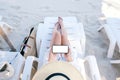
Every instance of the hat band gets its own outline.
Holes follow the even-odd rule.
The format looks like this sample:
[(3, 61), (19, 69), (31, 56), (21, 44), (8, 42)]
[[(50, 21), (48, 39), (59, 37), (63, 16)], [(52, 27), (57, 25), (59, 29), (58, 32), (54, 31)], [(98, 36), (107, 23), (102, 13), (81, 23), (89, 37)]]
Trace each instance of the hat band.
[(57, 76), (61, 76), (67, 79), (68, 80), (70, 80), (69, 77), (62, 73), (54, 73), (50, 75), (44, 80), (50, 80), (52, 77)]

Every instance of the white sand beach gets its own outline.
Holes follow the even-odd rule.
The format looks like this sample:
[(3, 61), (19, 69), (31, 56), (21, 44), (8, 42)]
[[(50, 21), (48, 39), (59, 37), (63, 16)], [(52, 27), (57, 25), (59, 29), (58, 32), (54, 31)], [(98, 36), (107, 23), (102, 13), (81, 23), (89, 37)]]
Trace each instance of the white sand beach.
[[(102, 33), (103, 32), (97, 32), (97, 30), (104, 22), (100, 20), (100, 17), (104, 16), (107, 17), (120, 17), (120, 1), (118, 0), (0, 0), (0, 15), (3, 16), (3, 21), (7, 23), (13, 27), (13, 29), (8, 35), (10, 39), (14, 45), (18, 52), (20, 49), (20, 45), (21, 45), (24, 38), (26, 36), (29, 34), (29, 29), (30, 31), (31, 27), (36, 26), (41, 22), (43, 22), (44, 17), (51, 16), (49, 17), (56, 16), (76, 16), (79, 22), (81, 21), (83, 23), (86, 36), (86, 55), (95, 55), (97, 61), (101, 76), (102, 80), (116, 80), (116, 78), (120, 77), (120, 65), (111, 65), (110, 63), (110, 59), (107, 58), (107, 53), (109, 41), (108, 40)], [(0, 50), (9, 50), (9, 48), (8, 46), (2, 38), (0, 35)]]

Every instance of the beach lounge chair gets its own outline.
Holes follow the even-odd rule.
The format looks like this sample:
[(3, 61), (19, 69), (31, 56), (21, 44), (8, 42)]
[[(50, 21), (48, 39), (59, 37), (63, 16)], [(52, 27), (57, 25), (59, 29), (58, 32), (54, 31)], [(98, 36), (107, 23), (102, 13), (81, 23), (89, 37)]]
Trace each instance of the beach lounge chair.
[[(6, 61), (10, 63), (10, 64), (14, 69), (14, 75), (9, 79), (7, 80), (20, 80), (20, 76), (23, 70), (25, 59), (20, 53), (21, 52), (15, 52), (4, 51), (0, 51), (0, 63), (2, 61)], [(6, 31), (7, 33), (6, 29), (12, 29), (12, 27), (6, 23), (4, 22), (2, 22), (2, 16), (0, 16), (0, 34), (7, 43), (8, 44), (12, 51), (13, 51), (17, 50), (15, 48), (7, 36)], [(6, 27), (8, 28), (5, 28)]]
[[(71, 46), (77, 50), (80, 55), (80, 57), (84, 57), (85, 53), (85, 43), (86, 39), (84, 31), (83, 25), (82, 23), (78, 23), (76, 18), (74, 17), (65, 17), (67, 18), (62, 18), (64, 19), (64, 23), (68, 34), (68, 38), (70, 41)], [(57, 21), (57, 17), (52, 18), (48, 17), (46, 17), (44, 21), (44, 24), (40, 23), (38, 29), (36, 36), (36, 40), (37, 50), (38, 56), (43, 56), (43, 54), (39, 54), (44, 52), (49, 48), (50, 40), (52, 35), (52, 31), (54, 27), (55, 22)], [(41, 47), (40, 45), (41, 43)], [(42, 61), (42, 58), (41, 59)]]
[(2, 61), (6, 61), (13, 67), (14, 71), (14, 75), (7, 80), (20, 80), (20, 77), (23, 70), (25, 59), (20, 53), (21, 52), (14, 52), (4, 51), (0, 51), (0, 63)]
[[(64, 24), (68, 34), (68, 38), (70, 41), (71, 46), (77, 51), (79, 59), (79, 63), (78, 63), (80, 66), (81, 74), (83, 75), (84, 79), (85, 80), (91, 79), (92, 80), (101, 80), (100, 77), (99, 71), (98, 69), (96, 60), (94, 56), (83, 57), (85, 56), (85, 36), (84, 29), (82, 23), (78, 23), (76, 18), (74, 17), (63, 17)], [(31, 75), (34, 61), (35, 62), (38, 62), (38, 65), (37, 70), (42, 66), (44, 62), (43, 63), (43, 58), (44, 54), (49, 47), (50, 41), (52, 35), (52, 31), (54, 26), (54, 24), (57, 20), (57, 17), (46, 17), (44, 21), (44, 24), (41, 23), (39, 24), (36, 36), (36, 42), (38, 58), (31, 56), (27, 57), (25, 64), (24, 70), (23, 73), (22, 80), (30, 80), (32, 79)], [(87, 73), (85, 72), (88, 71)], [(29, 64), (29, 68), (28, 66)], [(88, 72), (88, 76), (87, 74)]]
[(120, 53), (120, 36), (119, 38), (120, 32), (120, 19), (114, 18), (107, 18), (106, 22), (107, 20), (107, 23), (101, 26), (98, 30), (99, 31), (100, 31), (104, 28), (105, 31), (110, 42), (107, 56), (108, 58), (112, 58), (114, 53), (115, 47), (118, 46), (119, 50)]

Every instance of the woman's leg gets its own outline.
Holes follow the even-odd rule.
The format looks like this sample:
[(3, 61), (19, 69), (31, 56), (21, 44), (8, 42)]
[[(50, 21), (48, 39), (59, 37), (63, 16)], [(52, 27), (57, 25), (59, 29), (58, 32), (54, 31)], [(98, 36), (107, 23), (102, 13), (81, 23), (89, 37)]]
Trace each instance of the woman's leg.
[(56, 61), (56, 55), (58, 54), (54, 54), (52, 51), (52, 46), (55, 45), (61, 45), (61, 36), (59, 31), (58, 30), (58, 29), (60, 26), (58, 22), (55, 24), (55, 27), (53, 31), (52, 39), (50, 45), (50, 51), (48, 61)]
[[(62, 45), (66, 45), (69, 46), (70, 44), (68, 39), (67, 32), (64, 27), (63, 20), (60, 16), (58, 19), (58, 21), (61, 27), (61, 43)], [(66, 61), (71, 62), (72, 60), (71, 53), (71, 49), (69, 47), (68, 54), (67, 52), (64, 56), (66, 60)]]

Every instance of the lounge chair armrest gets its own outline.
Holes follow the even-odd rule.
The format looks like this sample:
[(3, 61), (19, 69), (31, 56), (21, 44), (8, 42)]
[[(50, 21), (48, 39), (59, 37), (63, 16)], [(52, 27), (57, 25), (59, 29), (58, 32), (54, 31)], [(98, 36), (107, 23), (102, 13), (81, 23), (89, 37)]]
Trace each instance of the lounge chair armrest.
[[(80, 40), (82, 41), (80, 41), (82, 49), (82, 51), (85, 55), (85, 48), (86, 42), (86, 38), (83, 25), (80, 21), (79, 23), (81, 35), (81, 39)], [(83, 56), (84, 58), (84, 55)]]
[(86, 60), (89, 64), (90, 70), (91, 79), (94, 80), (101, 80), (100, 74), (97, 64), (95, 56), (88, 56), (85, 58), (85, 62)]
[(33, 62), (35, 61), (39, 62), (38, 58), (37, 58), (33, 56), (28, 56), (25, 62), (24, 70), (23, 71), (22, 80), (30, 80), (31, 76), (32, 66)]

